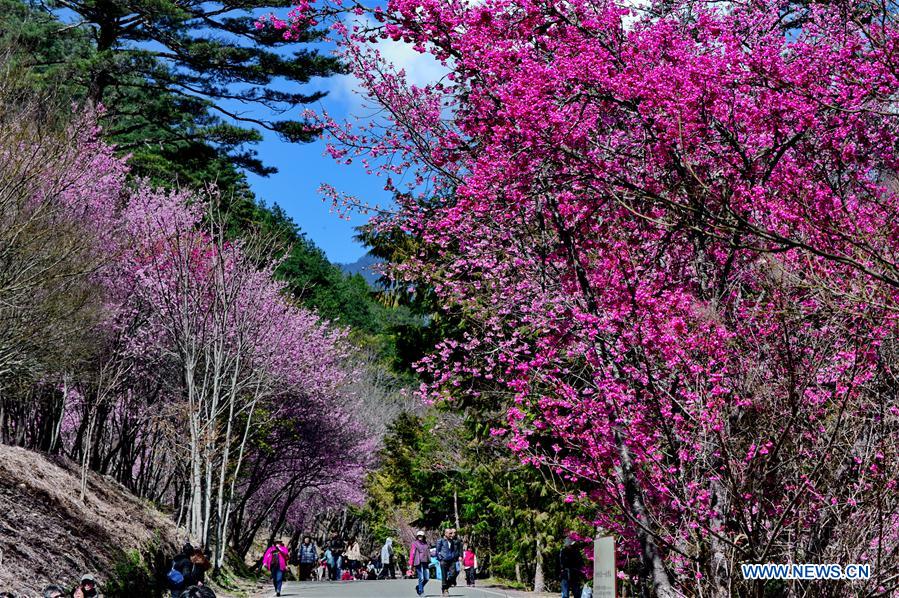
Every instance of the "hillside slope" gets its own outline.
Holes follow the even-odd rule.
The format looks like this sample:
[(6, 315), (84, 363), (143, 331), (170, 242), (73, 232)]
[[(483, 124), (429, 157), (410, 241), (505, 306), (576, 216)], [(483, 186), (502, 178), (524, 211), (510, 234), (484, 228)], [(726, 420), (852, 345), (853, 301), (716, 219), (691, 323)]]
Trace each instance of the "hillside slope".
[(153, 596), (155, 583), (149, 571), (161, 571), (184, 537), (167, 517), (138, 500), (117, 483), (93, 473), (89, 474), (87, 498), (83, 504), (79, 499), (79, 470), (70, 462), (49, 460), (46, 456), (15, 447), (0, 446), (0, 586), (0, 590), (33, 596), (48, 583), (58, 583), (71, 588), (83, 572), (93, 573), (109, 596)]

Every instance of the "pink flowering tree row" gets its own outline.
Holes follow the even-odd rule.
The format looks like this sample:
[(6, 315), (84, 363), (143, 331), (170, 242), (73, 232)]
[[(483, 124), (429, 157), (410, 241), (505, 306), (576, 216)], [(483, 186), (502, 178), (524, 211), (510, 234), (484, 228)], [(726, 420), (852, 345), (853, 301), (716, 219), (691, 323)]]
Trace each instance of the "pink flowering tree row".
[[(127, 299), (124, 305), (143, 320), (138, 327), (129, 326), (126, 352), (166, 363), (177, 373), (178, 384), (173, 385), (185, 424), (184, 461), (189, 481), (183, 515), (192, 536), (214, 548), (216, 566), (222, 565), (231, 530), (232, 505), (238, 500), (254, 500), (242, 485), (247, 462), (256, 465), (255, 471), (268, 479), (275, 478), (277, 468), (299, 468), (295, 475), (308, 475), (299, 460), (290, 460), (291, 447), (280, 445), (275, 421), (314, 429), (333, 416), (340, 423), (339, 414), (325, 409), (330, 404), (352, 399), (343, 390), (348, 385), (350, 350), (344, 331), (331, 328), (313, 313), (290, 304), (283, 296), (281, 284), (273, 280), (271, 265), (258, 269), (262, 245), (248, 241), (228, 241), (213, 213), (206, 216), (206, 198), (183, 193), (165, 193), (138, 186), (122, 215), (125, 243), (113, 277)], [(260, 446), (273, 453), (271, 464), (261, 468), (258, 463)], [(311, 444), (312, 450), (325, 449), (322, 444)], [(301, 444), (305, 439), (296, 434), (293, 441)]]
[[(216, 568), (222, 566), (229, 546), (241, 553), (241, 541), (268, 526), (280, 528), (302, 518), (303, 499), (323, 487), (335, 505), (360, 500), (346, 489), (356, 487), (367, 465), (374, 431), (349, 418), (364, 399), (356, 387), (362, 372), (347, 333), (290, 301), (273, 275), (272, 247), (261, 237), (228, 238), (215, 192), (164, 191), (128, 178), (127, 163), (101, 142), (90, 116), (53, 137), (28, 120), (1, 140), (4, 232), (0, 247), (28, 258), (21, 269), (3, 268), (2, 312), (12, 323), (23, 321), (28, 304), (49, 305), (41, 314), (59, 316), (40, 328), (19, 327), (35, 342), (0, 343), (0, 382), (4, 440), (71, 456), (81, 464), (81, 487), (69, 490), (88, 500), (87, 471), (112, 475), (136, 493), (172, 510), (193, 541), (210, 548)], [(59, 334), (76, 326), (84, 339), (64, 335), (68, 356), (51, 359), (38, 345), (40, 334)], [(36, 238), (26, 246), (16, 241), (26, 233)], [(13, 383), (26, 390), (13, 403)]]
[[(433, 289), (445, 309), (467, 322), (462, 338), (448, 339), (420, 364), (423, 396), (437, 400), (484, 395), (506, 407), (507, 426), (495, 430), (523, 460), (569, 479), (573, 489), (567, 500), (593, 502), (596, 527), (618, 536), (634, 582), (656, 595), (759, 595), (764, 583), (742, 581), (739, 562), (870, 563), (873, 577), (833, 590), (842, 595), (889, 596), (899, 588), (899, 404), (897, 400), (899, 289), (899, 204), (896, 97), (899, 86), (899, 28), (893, 3), (736, 1), (725, 4), (690, 0), (628, 4), (603, 0), (393, 0), (364, 19), (339, 17), (331, 27), (365, 94), (383, 109), (372, 119), (346, 124), (318, 115), (336, 160), (361, 160), (395, 192), (395, 205), (375, 207), (374, 231), (415, 238), (419, 252), (392, 270), (402, 284)], [(415, 85), (383, 59), (378, 45), (393, 41), (430, 55), (447, 73), (430, 85)], [(812, 590), (798, 581), (771, 588), (791, 596)], [(322, 13), (367, 12), (362, 5), (323, 6)], [(271, 23), (290, 34), (290, 20)], [(359, 203), (328, 191), (351, 208)]]

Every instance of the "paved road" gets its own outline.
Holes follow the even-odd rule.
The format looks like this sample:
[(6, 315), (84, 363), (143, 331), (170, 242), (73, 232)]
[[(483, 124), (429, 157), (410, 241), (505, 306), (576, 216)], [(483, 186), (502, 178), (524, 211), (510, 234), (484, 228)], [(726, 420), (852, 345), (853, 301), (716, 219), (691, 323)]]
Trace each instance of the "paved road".
[[(284, 583), (281, 596), (287, 598), (416, 598), (415, 580), (381, 580), (377, 581), (325, 582)], [(510, 595), (498, 590), (460, 587), (450, 589), (450, 596), (456, 598), (506, 598)], [(441, 594), (439, 580), (430, 580), (426, 587), (424, 596), (432, 598), (439, 598)], [(267, 598), (276, 596), (273, 590), (268, 590), (260, 595)]]

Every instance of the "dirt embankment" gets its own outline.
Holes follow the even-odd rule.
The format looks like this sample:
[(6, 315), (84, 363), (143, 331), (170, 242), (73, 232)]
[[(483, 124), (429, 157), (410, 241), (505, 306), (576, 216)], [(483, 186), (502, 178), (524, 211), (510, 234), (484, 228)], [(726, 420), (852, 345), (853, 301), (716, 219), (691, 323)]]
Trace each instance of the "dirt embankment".
[(13, 447), (0, 445), (0, 591), (12, 591), (20, 596), (35, 596), (48, 583), (57, 583), (72, 588), (82, 573), (88, 572), (95, 575), (108, 596), (127, 596), (136, 598), (156, 595), (156, 575), (163, 574), (169, 556), (177, 550), (184, 538), (169, 518), (136, 498), (115, 482), (93, 473), (89, 474), (87, 498), (84, 502), (79, 500), (79, 469), (69, 462), (52, 461), (43, 455)]

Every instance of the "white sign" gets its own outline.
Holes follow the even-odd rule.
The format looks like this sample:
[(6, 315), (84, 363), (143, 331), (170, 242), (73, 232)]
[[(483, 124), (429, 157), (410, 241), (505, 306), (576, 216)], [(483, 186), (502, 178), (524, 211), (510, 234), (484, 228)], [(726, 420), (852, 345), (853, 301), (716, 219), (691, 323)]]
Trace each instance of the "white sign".
[(593, 594), (594, 598), (615, 598), (617, 575), (615, 557), (615, 541), (613, 537), (597, 537), (594, 542)]

